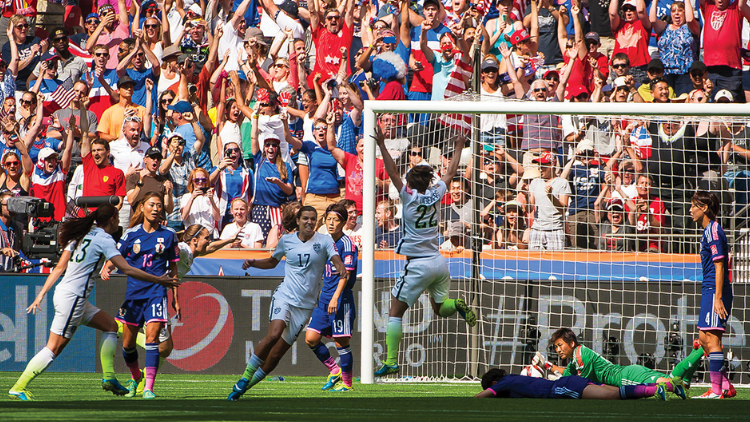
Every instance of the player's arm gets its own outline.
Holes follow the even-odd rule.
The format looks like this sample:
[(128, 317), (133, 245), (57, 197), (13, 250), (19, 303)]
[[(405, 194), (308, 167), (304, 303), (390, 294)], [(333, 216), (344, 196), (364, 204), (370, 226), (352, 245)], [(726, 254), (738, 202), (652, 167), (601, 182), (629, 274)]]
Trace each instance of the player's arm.
[(71, 255), (71, 251), (66, 249), (63, 252), (55, 268), (51, 271), (46, 280), (45, 283), (35, 299), (27, 309), (27, 313), (36, 313), (37, 309), (41, 311), (40, 305), (46, 294), (65, 272), (67, 268)]
[(492, 398), (496, 397), (494, 391), (488, 388), (488, 389), (485, 390), (475, 395), (474, 398)]
[(394, 187), (400, 192), (401, 192), (403, 186), (397, 166), (390, 155), (385, 144), (385, 137), (377, 123), (375, 127), (376, 133), (375, 139), (380, 149), (384, 165), (387, 173)]
[(722, 300), (723, 287), (724, 281), (724, 272), (725, 260), (726, 259), (722, 258), (714, 261), (715, 271), (716, 273), (715, 278), (715, 282), (716, 288), (714, 296), (714, 310), (718, 315), (722, 319), (727, 319), (728, 315)]
[(130, 266), (122, 255), (118, 255), (110, 258), (109, 262), (127, 276), (135, 278), (144, 281), (162, 285), (166, 287), (177, 287), (180, 283), (178, 277), (173, 277), (169, 274), (165, 274), (161, 276), (155, 276), (139, 269)]
[[(179, 303), (178, 294), (178, 290), (177, 286), (173, 286), (171, 289), (173, 293), (173, 308), (175, 311), (175, 316), (179, 321), (181, 318), (181, 308)], [(177, 261), (170, 262), (170, 269), (169, 273), (171, 277), (178, 280), (178, 272), (177, 263)]]
[(267, 257), (269, 258), (257, 259), (246, 259), (242, 266), (243, 270), (247, 269), (251, 267), (261, 269), (271, 269), (275, 268), (278, 264), (279, 260), (273, 257)]
[(441, 179), (447, 186), (455, 176), (458, 169), (460, 163), (461, 153), (467, 140), (466, 137), (460, 135), (453, 138), (455, 141), (455, 149), (451, 160), (447, 168), (445, 173)]
[(346, 285), (348, 281), (349, 273), (346, 269), (341, 257), (337, 254), (330, 259), (332, 263), (336, 269), (336, 273), (340, 275), (339, 282), (337, 288), (332, 297), (329, 303), (328, 312), (330, 315), (334, 315), (336, 313), (338, 306), (338, 300)]

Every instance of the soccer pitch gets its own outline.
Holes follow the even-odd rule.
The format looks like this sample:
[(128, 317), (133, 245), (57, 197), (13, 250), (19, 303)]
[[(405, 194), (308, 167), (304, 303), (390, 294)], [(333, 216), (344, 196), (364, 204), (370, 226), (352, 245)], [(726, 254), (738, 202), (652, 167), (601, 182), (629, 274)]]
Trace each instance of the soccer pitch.
[[(284, 381), (264, 381), (249, 391), (239, 402), (227, 402), (226, 397), (237, 377), (204, 375), (159, 375), (155, 388), (157, 400), (146, 401), (139, 397), (129, 399), (106, 393), (100, 387), (101, 378), (95, 374), (44, 373), (29, 386), (37, 401), (29, 402), (10, 401), (5, 394), (19, 373), (1, 373), (0, 385), (4, 394), (0, 402), (0, 421), (157, 421), (203, 421), (226, 420), (260, 421), (373, 420), (429, 421), (452, 420), (533, 420), (546, 419), (621, 420), (626, 421), (667, 419), (672, 420), (750, 420), (750, 389), (738, 389), (737, 397), (720, 401), (694, 400), (683, 401), (673, 396), (667, 402), (651, 399), (618, 401), (511, 399), (472, 399), (473, 395), (480, 391), (479, 383), (383, 383), (368, 385), (354, 384), (355, 391), (344, 393), (323, 392), (319, 389), (325, 383), (325, 377), (285, 377)], [(701, 394), (706, 387), (696, 387), (690, 390), (691, 395)]]

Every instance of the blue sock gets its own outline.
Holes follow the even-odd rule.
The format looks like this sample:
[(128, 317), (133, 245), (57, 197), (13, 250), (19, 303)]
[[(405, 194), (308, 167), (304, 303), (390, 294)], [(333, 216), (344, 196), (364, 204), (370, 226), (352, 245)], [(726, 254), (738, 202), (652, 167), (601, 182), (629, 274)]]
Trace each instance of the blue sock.
[(342, 382), (348, 387), (352, 387), (353, 369), (353, 358), (350, 347), (348, 346), (341, 348), (337, 348), (338, 353), (340, 358), (340, 364), (342, 371)]
[(329, 350), (322, 342), (318, 342), (316, 345), (310, 348), (319, 360), (324, 363), (331, 357)]
[(159, 343), (146, 343), (145, 347), (146, 351), (146, 358), (145, 367), (151, 367), (158, 368), (159, 364)]
[(724, 359), (724, 355), (723, 352), (712, 352), (708, 354), (711, 387), (712, 391), (716, 394), (722, 394), (722, 371)]

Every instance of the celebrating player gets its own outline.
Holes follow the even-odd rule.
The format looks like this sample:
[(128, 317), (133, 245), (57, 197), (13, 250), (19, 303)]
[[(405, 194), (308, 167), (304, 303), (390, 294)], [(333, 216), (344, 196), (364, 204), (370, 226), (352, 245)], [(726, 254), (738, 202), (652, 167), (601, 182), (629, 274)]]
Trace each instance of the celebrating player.
[(453, 300), (448, 298), (450, 283), (450, 274), (445, 260), (438, 250), (439, 218), (440, 202), (447, 190), (447, 185), (456, 174), (466, 138), (460, 136), (455, 138), (455, 151), (445, 174), (434, 186), (430, 186), (433, 176), (433, 168), (425, 165), (414, 166), (406, 175), (406, 186), (402, 182), (396, 165), (387, 149), (382, 131), (376, 126), (377, 134), (376, 140), (381, 151), (386, 170), (394, 187), (398, 189), (403, 207), (404, 234), (397, 247), (397, 253), (406, 256), (407, 262), (401, 276), (393, 288), (386, 334), (387, 358), (382, 367), (374, 373), (377, 377), (400, 372), (397, 360), (399, 346), (402, 336), (402, 317), (407, 309), (413, 305), (425, 290), (429, 291), (431, 303), (435, 312), (443, 317), (453, 316), (458, 310), (470, 327), (476, 325), (476, 316), (461, 298)]
[(61, 245), (66, 245), (58, 263), (47, 279), (42, 289), (27, 311), (35, 313), (41, 309), (40, 305), (46, 294), (64, 272), (64, 275), (54, 292), (55, 316), (53, 320), (47, 345), (31, 360), (18, 380), (8, 393), (11, 399), (32, 400), (31, 394), (26, 390), (26, 386), (47, 368), (66, 346), (77, 329), (82, 324), (103, 331), (100, 352), (103, 375), (102, 386), (104, 390), (111, 391), (116, 395), (124, 395), (129, 391), (116, 380), (114, 370), (114, 358), (117, 342), (116, 334), (117, 326), (113, 318), (90, 303), (88, 298), (94, 286), (92, 276), (101, 257), (111, 260), (114, 265), (131, 278), (143, 280), (143, 283), (150, 286), (154, 283), (162, 286), (177, 287), (177, 281), (166, 275), (153, 275), (132, 267), (120, 254), (111, 235), (119, 226), (118, 211), (112, 204), (103, 204), (87, 217), (66, 220), (60, 228), (59, 241)]
[(700, 254), (703, 271), (700, 312), (698, 320), (699, 338), (702, 347), (708, 354), (711, 388), (696, 398), (719, 399), (736, 396), (736, 392), (728, 380), (726, 371), (722, 369), (724, 359), (722, 337), (732, 307), (733, 293), (729, 280), (728, 249), (727, 238), (721, 226), (715, 220), (720, 208), (719, 201), (714, 194), (698, 190), (692, 197), (690, 211), (693, 220), (701, 224), (704, 230), (701, 240)]
[(507, 374), (505, 370), (494, 368), (483, 375), (481, 383), (484, 391), (477, 394), (474, 398), (533, 398), (618, 400), (633, 399), (655, 396), (665, 401), (664, 391), (655, 384), (649, 385), (630, 385), (618, 387), (594, 384), (588, 379), (577, 376), (564, 376), (554, 381), (538, 378), (511, 374)]
[[(146, 341), (145, 385), (143, 395), (144, 399), (154, 399), (153, 387), (159, 363), (159, 336), (168, 319), (167, 308), (167, 292), (164, 287), (147, 284), (128, 276), (125, 300), (119, 311), (117, 319), (123, 323), (123, 356), (132, 376), (125, 387), (129, 390), (125, 397), (134, 397), (142, 374), (139, 367), (136, 340), (139, 329), (145, 325)], [(174, 277), (178, 276), (177, 263), (180, 257), (176, 233), (171, 229), (162, 225), (163, 203), (159, 193), (149, 192), (137, 204), (128, 229), (123, 235), (118, 245), (120, 252), (129, 263), (140, 267), (150, 274), (159, 275), (167, 273)], [(173, 289), (173, 305), (178, 319), (180, 312), (177, 297), (177, 290)]]
[[(264, 259), (247, 259), (242, 266), (244, 270), (250, 267), (269, 269), (276, 267), (282, 258), (286, 255), (285, 275), (284, 280), (274, 292), (271, 305), (269, 332), (259, 344), (249, 361), (241, 379), (236, 383), (228, 397), (228, 401), (236, 401), (250, 388), (259, 382), (276, 367), (279, 361), (294, 342), (303, 328), (309, 321), (321, 287), (323, 271), (329, 259), (333, 264), (344, 286), (347, 282), (349, 274), (336, 250), (333, 239), (329, 236), (320, 234), (315, 231), (317, 213), (313, 207), (303, 205), (297, 213), (298, 232), (282, 236), (272, 256)], [(334, 314), (336, 309), (329, 309), (329, 314)]]
[[(342, 232), (348, 220), (348, 212), (342, 204), (338, 203), (327, 206), (325, 224), (348, 273), (348, 280), (340, 277), (339, 273), (334, 272), (332, 261), (327, 262), (324, 274), (323, 285), (317, 307), (313, 310), (312, 317), (306, 332), (306, 342), (317, 357), (330, 371), (327, 382), (322, 390), (347, 391), (352, 390), (353, 358), (349, 344), (353, 324), (356, 315), (354, 297), (352, 289), (356, 279), (358, 251), (352, 240)], [(321, 341), (322, 336), (334, 338), (340, 359), (340, 368), (331, 355), (328, 349)]]
[(555, 349), (561, 358), (571, 361), (567, 367), (563, 368), (544, 361), (544, 366), (560, 373), (564, 376), (573, 375), (579, 375), (596, 382), (618, 387), (624, 385), (647, 384), (655, 383), (684, 399), (686, 398), (683, 377), (689, 380), (696, 369), (703, 354), (702, 350), (695, 350), (685, 359), (679, 363), (668, 377), (662, 373), (641, 365), (620, 366), (612, 363), (594, 351), (580, 344), (574, 332), (568, 328), (561, 328), (554, 332), (551, 339)]

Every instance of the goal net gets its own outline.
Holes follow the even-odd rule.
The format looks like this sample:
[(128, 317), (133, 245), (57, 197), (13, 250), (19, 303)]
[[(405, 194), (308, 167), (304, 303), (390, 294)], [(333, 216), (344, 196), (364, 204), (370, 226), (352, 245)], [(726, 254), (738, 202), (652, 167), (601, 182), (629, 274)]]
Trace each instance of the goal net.
[[(743, 106), (718, 104), (557, 103), (501, 100), (468, 93), (443, 102), (367, 101), (365, 108), (365, 180), (364, 205), (362, 312), (362, 382), (369, 383), (386, 356), (385, 334), (393, 286), (407, 261), (394, 251), (401, 234), (399, 194), (390, 188), (372, 135), (377, 124), (385, 132), (387, 148), (403, 176), (414, 165), (429, 165), (442, 177), (454, 152), (454, 135), (470, 139), (461, 153), (461, 164), (442, 201), (439, 242), (452, 276), (450, 298), (463, 297), (477, 312), (478, 324), (470, 329), (460, 317), (442, 318), (433, 311), (427, 293), (403, 316), (403, 335), (398, 358), (400, 373), (380, 380), (407, 381), (475, 380), (493, 366), (518, 374), (540, 350), (551, 362), (562, 365), (550, 345), (550, 337), (557, 328), (572, 328), (580, 342), (618, 365), (641, 364), (667, 373), (692, 350), (698, 331), (702, 269), (699, 253), (702, 228), (690, 218), (690, 199), (698, 188), (716, 194), (722, 206), (718, 220), (728, 236), (732, 260), (734, 300), (723, 343), (730, 380), (737, 385), (750, 383), (746, 293), (748, 245), (745, 232), (747, 217), (750, 125)], [(707, 362), (696, 371), (693, 383), (708, 381)]]

